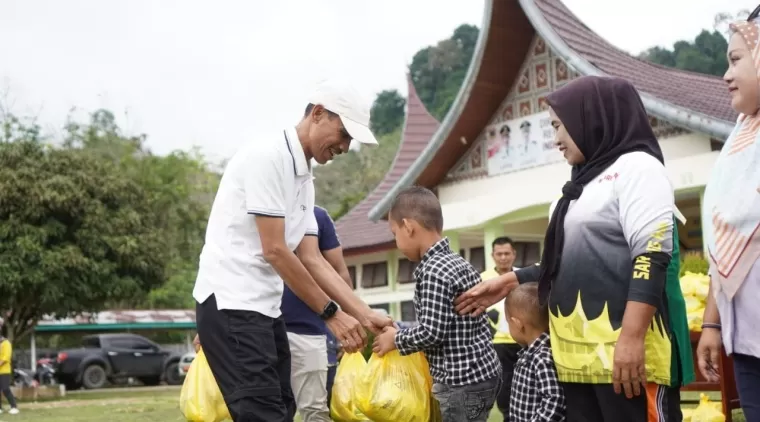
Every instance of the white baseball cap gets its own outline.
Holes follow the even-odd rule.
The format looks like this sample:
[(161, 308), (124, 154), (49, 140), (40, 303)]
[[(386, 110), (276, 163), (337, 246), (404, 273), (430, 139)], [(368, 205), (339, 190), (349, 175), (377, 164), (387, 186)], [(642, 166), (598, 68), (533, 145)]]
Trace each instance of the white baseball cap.
[(354, 86), (336, 79), (328, 79), (319, 83), (309, 97), (308, 102), (315, 105), (320, 105), (339, 116), (348, 134), (354, 139), (363, 144), (372, 145), (378, 145), (377, 140), (369, 128), (370, 120), (370, 109), (371, 103), (367, 103)]

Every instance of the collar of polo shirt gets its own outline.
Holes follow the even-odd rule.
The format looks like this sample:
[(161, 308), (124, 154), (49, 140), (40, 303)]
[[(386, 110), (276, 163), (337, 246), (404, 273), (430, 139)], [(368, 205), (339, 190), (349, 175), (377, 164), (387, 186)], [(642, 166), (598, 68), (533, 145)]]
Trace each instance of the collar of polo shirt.
[(293, 164), (295, 175), (303, 176), (309, 173), (312, 168), (306, 158), (302, 145), (296, 131), (295, 127), (292, 127), (285, 130), (285, 140), (287, 143), (289, 151), (293, 159)]

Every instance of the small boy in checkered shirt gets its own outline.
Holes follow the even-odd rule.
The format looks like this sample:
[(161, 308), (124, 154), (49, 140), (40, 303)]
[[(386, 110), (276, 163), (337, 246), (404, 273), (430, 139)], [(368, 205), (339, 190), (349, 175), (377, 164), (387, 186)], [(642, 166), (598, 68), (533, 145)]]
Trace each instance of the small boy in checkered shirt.
[(512, 383), (509, 422), (536, 422), (543, 421), (560, 422), (565, 420), (565, 397), (557, 375), (550, 348), (549, 327), (549, 316), (547, 307), (539, 305), (538, 286), (536, 282), (521, 284), (509, 293), (505, 302), (505, 312), (511, 336), (524, 348), (518, 353), (518, 359), (515, 365)]
[(479, 273), (465, 260), (450, 248), (449, 240), (442, 236), (443, 220), (441, 207), (436, 195), (423, 187), (410, 187), (398, 194), (389, 211), (389, 222), (398, 247), (409, 260), (419, 263), (414, 271), (415, 289), (413, 304), (419, 325), (401, 330), (388, 326), (376, 339), (373, 350), (381, 356), (397, 348), (402, 356), (423, 350), (428, 360), (433, 381), (432, 393), (440, 405), (443, 422), (486, 422), (501, 385), (501, 366), (492, 343), (489, 323), (486, 314), (476, 317), (459, 315), (454, 308), (454, 299), (481, 281)]

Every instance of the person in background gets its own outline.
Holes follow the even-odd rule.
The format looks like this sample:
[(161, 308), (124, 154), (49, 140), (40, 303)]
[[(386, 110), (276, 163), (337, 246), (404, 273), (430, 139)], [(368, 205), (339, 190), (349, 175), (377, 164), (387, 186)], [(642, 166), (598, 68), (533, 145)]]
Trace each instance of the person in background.
[[(494, 347), (501, 363), (503, 382), (496, 403), (506, 422), (510, 421), (509, 413), (511, 385), (514, 365), (517, 360), (517, 355), (521, 348), (510, 334), (508, 324), (504, 314), (505, 301), (501, 300), (489, 308), (487, 312), (492, 328)], [(495, 266), (481, 273), (481, 278), (485, 281), (516, 270), (513, 264), (516, 258), (516, 251), (512, 239), (508, 237), (498, 237), (492, 243), (492, 256)]]
[(402, 355), (423, 351), (429, 362), (430, 372), (433, 380), (432, 393), (439, 403), (443, 422), (486, 422), (501, 385), (501, 370), (499, 361), (493, 346), (487, 317), (483, 315), (476, 317), (456, 314), (453, 304), (454, 298), (481, 281), (478, 273), (466, 260), (451, 250), (448, 238), (442, 237), (443, 219), (440, 203), (434, 193), (422, 187), (413, 186), (400, 192), (391, 206), (388, 219), (398, 248), (410, 261), (419, 263), (414, 271), (415, 289), (413, 303), (419, 324), (411, 328), (401, 329), (393, 326), (385, 328), (382, 334), (375, 337), (373, 351), (381, 356), (395, 349)]
[(507, 321), (513, 337), (524, 348), (519, 352), (519, 356), (514, 368), (514, 376), (512, 386), (512, 398), (509, 411), (509, 420), (513, 422), (564, 422), (566, 407), (564, 394), (551, 354), (549, 330), (549, 313), (546, 305), (539, 304), (538, 285), (535, 281), (518, 285), (506, 298)]
[(711, 281), (697, 353), (699, 370), (707, 380), (718, 382), (721, 347), (732, 357), (740, 403), (747, 421), (760, 421), (760, 336), (757, 329), (760, 313), (760, 236), (757, 229), (760, 224), (760, 167), (758, 163), (760, 159), (760, 81), (757, 76), (760, 69), (760, 34), (759, 6), (745, 22), (738, 22), (730, 25), (731, 34), (727, 51), (729, 66), (724, 78), (728, 85), (733, 109), (740, 114), (736, 126), (723, 146), (706, 187), (702, 212), (704, 240), (707, 246)]
[[(5, 396), (9, 403), (10, 407), (9, 414), (18, 414), (19, 412), (15, 398), (10, 388), (12, 381), (12, 367), (11, 363), (12, 359), (12, 345), (10, 341), (0, 334), (0, 393)], [(1, 329), (4, 322), (0, 317), (0, 327)], [(0, 413), (2, 413), (2, 408), (0, 405)], [(0, 400), (2, 400), (1, 395)]]
[[(294, 394), (297, 410), (304, 422), (330, 422), (329, 399), (330, 386), (329, 371), (330, 360), (335, 361), (335, 353), (329, 353), (328, 341), (336, 339), (329, 332), (324, 321), (286, 285), (282, 297), (281, 310), (289, 341), (291, 357), (291, 384)], [(333, 221), (326, 210), (318, 206), (313, 206), (318, 228), (317, 237), (320, 251), (326, 260), (348, 285), (352, 287), (352, 282), (346, 265)]]

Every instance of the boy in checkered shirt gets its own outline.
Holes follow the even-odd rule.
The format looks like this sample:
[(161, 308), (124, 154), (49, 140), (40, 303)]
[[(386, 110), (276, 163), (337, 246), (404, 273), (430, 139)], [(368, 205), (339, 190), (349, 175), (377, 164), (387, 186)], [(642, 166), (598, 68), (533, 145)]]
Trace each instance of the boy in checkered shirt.
[(389, 327), (375, 339), (374, 350), (379, 356), (397, 348), (402, 356), (423, 350), (428, 360), (433, 381), (432, 393), (440, 405), (443, 422), (463, 422), (467, 421), (486, 422), (501, 384), (501, 366), (492, 343), (489, 323), (486, 316), (462, 316), (456, 313), (453, 302), (455, 298), (481, 281), (479, 273), (462, 257), (451, 250), (449, 240), (442, 236), (443, 218), (440, 204), (433, 192), (421, 187), (411, 187), (401, 192), (395, 199), (389, 213), (389, 222), (398, 247), (410, 261), (419, 262), (414, 271), (415, 288), (414, 307), (419, 325), (401, 330)]
[(518, 359), (514, 367), (511, 395), (509, 422), (536, 422), (543, 421), (560, 422), (565, 420), (565, 397), (557, 375), (551, 352), (548, 330), (549, 326), (549, 316), (547, 307), (539, 305), (538, 288), (537, 283), (524, 283), (512, 290), (505, 300), (505, 311), (511, 336), (524, 348), (518, 353)]

